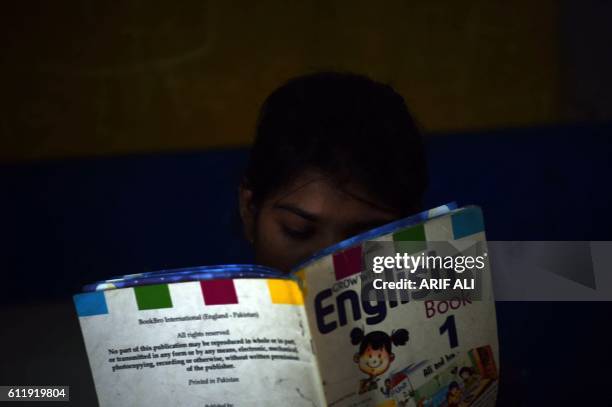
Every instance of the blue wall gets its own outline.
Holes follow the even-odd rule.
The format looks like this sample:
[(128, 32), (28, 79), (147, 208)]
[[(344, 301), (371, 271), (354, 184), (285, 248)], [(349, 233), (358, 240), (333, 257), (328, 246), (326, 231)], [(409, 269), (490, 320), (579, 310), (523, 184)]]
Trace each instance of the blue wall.
[[(2, 298), (3, 303), (64, 297), (74, 293), (85, 283), (115, 275), (194, 265), (250, 261), (249, 247), (243, 240), (237, 209), (237, 188), (248, 153), (246, 148), (170, 155), (148, 155), (56, 161), (0, 167), (0, 183), (4, 192), (0, 208), (2, 235), (0, 261), (12, 290)], [(612, 146), (610, 135), (612, 125), (551, 127), (509, 130), (472, 134), (435, 135), (427, 140), (431, 184), (426, 200), (427, 207), (454, 200), (462, 204), (477, 204), (483, 207), (488, 238), (494, 240), (609, 240), (612, 224), (608, 209), (612, 207), (610, 185)]]

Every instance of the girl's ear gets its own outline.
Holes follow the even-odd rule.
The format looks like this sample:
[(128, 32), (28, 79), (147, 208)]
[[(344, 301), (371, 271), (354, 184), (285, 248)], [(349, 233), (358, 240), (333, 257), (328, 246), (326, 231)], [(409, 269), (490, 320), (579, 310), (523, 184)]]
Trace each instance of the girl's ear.
[(239, 188), (239, 207), (240, 215), (242, 220), (245, 237), (250, 243), (253, 243), (255, 232), (255, 213), (252, 190), (247, 187), (243, 181)]

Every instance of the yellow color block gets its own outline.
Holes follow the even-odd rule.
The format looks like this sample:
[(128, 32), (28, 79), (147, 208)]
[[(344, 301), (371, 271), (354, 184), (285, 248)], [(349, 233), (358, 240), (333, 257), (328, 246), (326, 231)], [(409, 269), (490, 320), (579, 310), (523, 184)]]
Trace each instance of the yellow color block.
[(302, 293), (298, 285), (295, 281), (290, 280), (272, 279), (268, 279), (267, 281), (272, 303), (277, 304), (283, 304), (300, 305), (304, 304), (304, 301)]
[(396, 403), (395, 400), (391, 399), (387, 399), (389, 400), (386, 400), (381, 403), (377, 404), (377, 406), (375, 407), (396, 407)]
[(307, 294), (307, 290), (305, 274), (305, 271), (306, 270), (302, 269), (294, 273), (298, 280), (298, 283), (301, 289), (303, 295), (306, 296)]

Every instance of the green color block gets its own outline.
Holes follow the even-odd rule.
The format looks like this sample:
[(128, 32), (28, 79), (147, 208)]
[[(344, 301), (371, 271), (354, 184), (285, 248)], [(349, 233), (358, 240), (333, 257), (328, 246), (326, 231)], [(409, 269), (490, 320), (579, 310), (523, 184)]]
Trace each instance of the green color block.
[[(396, 232), (393, 236), (393, 240), (396, 242), (415, 242), (415, 243), (404, 245), (396, 245), (396, 251), (401, 252), (407, 251), (410, 252), (409, 254), (415, 253), (419, 251), (425, 250), (427, 248), (424, 225), (422, 224), (413, 227)], [(400, 250), (401, 247), (405, 250)]]
[(134, 287), (134, 291), (139, 310), (145, 310), (167, 308), (172, 308), (172, 302), (167, 284), (161, 284), (157, 285), (151, 285)]

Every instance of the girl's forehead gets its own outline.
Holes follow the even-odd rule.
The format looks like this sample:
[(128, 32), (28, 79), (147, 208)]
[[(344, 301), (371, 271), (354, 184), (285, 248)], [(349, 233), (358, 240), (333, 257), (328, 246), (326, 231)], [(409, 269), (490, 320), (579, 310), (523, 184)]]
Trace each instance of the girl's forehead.
[(295, 206), (319, 219), (324, 221), (330, 218), (334, 219), (343, 218), (341, 221), (349, 223), (365, 217), (384, 220), (393, 220), (398, 216), (393, 210), (383, 209), (382, 204), (378, 202), (376, 198), (367, 193), (364, 189), (357, 185), (349, 183), (339, 185), (331, 178), (315, 172), (306, 172), (285, 187), (281, 189), (270, 198), (271, 205), (290, 205)]

